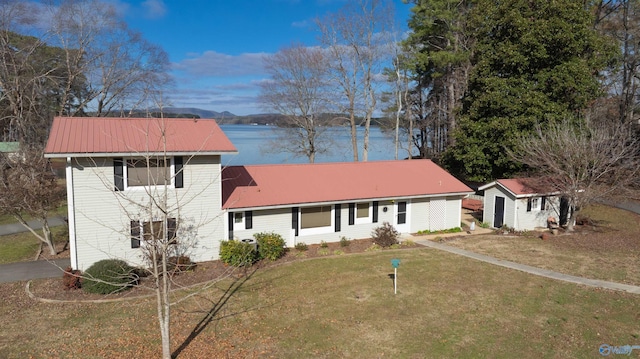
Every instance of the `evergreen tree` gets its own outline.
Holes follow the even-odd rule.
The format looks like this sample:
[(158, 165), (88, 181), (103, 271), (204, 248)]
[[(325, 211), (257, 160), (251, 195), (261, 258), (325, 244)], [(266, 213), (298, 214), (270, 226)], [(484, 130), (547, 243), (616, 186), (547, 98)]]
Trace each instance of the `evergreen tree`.
[(470, 76), (468, 92), (463, 102), (462, 114), (455, 135), (456, 145), (448, 150), (445, 156), (446, 166), (460, 177), (476, 181), (486, 181), (515, 174), (523, 169), (522, 165), (510, 159), (506, 151), (513, 148), (517, 138), (523, 134), (531, 133), (537, 124), (553, 123), (560, 120), (580, 118), (580, 112), (600, 94), (599, 74), (613, 54), (603, 38), (594, 31), (591, 12), (580, 3), (572, 0), (540, 1), (518, 0), (478, 0), (471, 14), (470, 23), (477, 41), (472, 59), (473, 70)]

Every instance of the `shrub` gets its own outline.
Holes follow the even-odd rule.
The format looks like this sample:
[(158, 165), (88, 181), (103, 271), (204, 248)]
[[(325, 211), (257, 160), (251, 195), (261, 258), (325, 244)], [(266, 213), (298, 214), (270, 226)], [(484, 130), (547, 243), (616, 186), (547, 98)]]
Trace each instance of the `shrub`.
[(329, 249), (325, 248), (320, 248), (317, 253), (318, 253), (318, 255), (322, 256), (326, 256), (330, 254), (331, 252), (330, 253)]
[(259, 259), (269, 259), (274, 261), (283, 256), (285, 252), (285, 242), (281, 235), (271, 232), (262, 232), (254, 234), (254, 238), (255, 238), (258, 244), (258, 255)]
[(81, 282), (82, 289), (90, 293), (109, 294), (129, 289), (133, 286), (137, 284), (139, 276), (135, 273), (135, 269), (122, 260), (110, 259), (105, 259), (95, 263), (86, 270)]
[(254, 263), (257, 258), (257, 254), (254, 248), (251, 244), (240, 241), (231, 240), (229, 241), (222, 241), (220, 247), (220, 260), (225, 264), (237, 267), (244, 266), (248, 266)]
[(340, 239), (340, 246), (342, 247), (346, 247), (350, 245), (350, 241), (347, 237), (343, 236)]
[(300, 252), (307, 251), (308, 249), (308, 245), (306, 243), (302, 242), (298, 242), (297, 244), (296, 242), (295, 249), (298, 250)]
[(375, 228), (372, 233), (372, 239), (374, 243), (382, 247), (389, 247), (394, 244), (398, 243), (399, 232), (388, 222), (384, 222), (382, 226)]
[(320, 243), (320, 247), (323, 248), (328, 248), (328, 243), (326, 241), (322, 240)]
[(77, 289), (81, 288), (81, 271), (77, 270), (73, 270), (71, 267), (67, 267), (64, 271), (63, 278), (63, 283), (65, 290), (73, 289)]

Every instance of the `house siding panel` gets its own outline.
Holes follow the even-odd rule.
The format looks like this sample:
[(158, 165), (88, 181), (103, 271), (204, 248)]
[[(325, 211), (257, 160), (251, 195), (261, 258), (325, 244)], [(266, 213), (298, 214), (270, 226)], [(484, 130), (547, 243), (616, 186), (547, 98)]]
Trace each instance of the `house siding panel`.
[[(134, 265), (145, 265), (141, 249), (131, 249), (129, 226), (131, 219), (147, 220), (133, 202), (140, 202), (148, 198), (144, 190), (127, 190), (119, 192), (114, 192), (113, 160), (109, 158), (90, 159), (80, 158), (72, 160), (75, 195), (74, 207), (70, 209), (69, 215), (75, 217), (78, 265), (78, 269), (85, 270), (92, 264), (101, 259), (114, 258), (122, 259)], [(188, 233), (182, 232), (180, 236), (184, 244), (189, 239), (193, 244), (186, 253), (195, 261), (211, 260), (217, 258), (219, 250), (219, 238), (222, 238), (224, 225), (221, 210), (215, 210), (221, 207), (220, 156), (198, 156), (184, 162), (185, 184), (184, 189), (169, 189), (168, 196), (173, 208), (180, 207), (183, 232), (186, 227), (194, 228)]]
[(430, 198), (423, 198), (421, 199), (413, 199), (411, 202), (411, 207), (410, 232), (413, 233), (423, 230), (428, 230), (429, 226), (430, 204)]
[(446, 216), (445, 223), (446, 229), (460, 227), (461, 223), (461, 219), (462, 197), (446, 197)]

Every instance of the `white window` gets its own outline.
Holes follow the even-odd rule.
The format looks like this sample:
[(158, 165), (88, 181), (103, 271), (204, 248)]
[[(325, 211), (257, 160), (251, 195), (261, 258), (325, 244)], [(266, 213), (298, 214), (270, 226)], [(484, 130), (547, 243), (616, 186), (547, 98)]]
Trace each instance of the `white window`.
[(300, 208), (300, 235), (306, 235), (322, 233), (331, 232), (333, 227), (333, 210), (331, 205), (324, 206), (304, 207)]
[(362, 202), (356, 204), (356, 216), (355, 221), (357, 224), (366, 223), (371, 223), (372, 221), (372, 216), (371, 203), (369, 202)]
[(171, 160), (157, 159), (127, 159), (126, 164), (125, 179), (126, 187), (146, 187), (163, 185), (166, 183), (171, 186), (173, 185), (172, 166)]
[(539, 197), (532, 197), (527, 199), (527, 212), (538, 211), (540, 211), (541, 207), (541, 201)]

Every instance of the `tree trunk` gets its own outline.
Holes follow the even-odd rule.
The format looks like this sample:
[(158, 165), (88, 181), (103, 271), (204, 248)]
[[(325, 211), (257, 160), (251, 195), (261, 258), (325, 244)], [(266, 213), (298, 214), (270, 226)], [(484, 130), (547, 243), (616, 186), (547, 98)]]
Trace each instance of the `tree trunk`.
[(358, 162), (359, 160), (358, 152), (357, 139), (357, 128), (355, 118), (355, 113), (352, 111), (350, 114), (351, 135), (351, 139), (353, 152), (353, 158), (354, 162)]
[(37, 238), (48, 246), (51, 255), (56, 255), (57, 253), (53, 244), (52, 239), (51, 232), (46, 218), (40, 220), (43, 225), (42, 230), (44, 235), (41, 235), (36, 231), (32, 228), (29, 225), (22, 217), (18, 215), (14, 215), (14, 219), (15, 217), (21, 225), (22, 225)]

